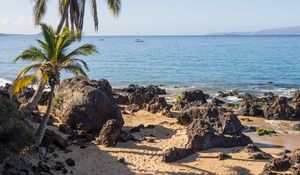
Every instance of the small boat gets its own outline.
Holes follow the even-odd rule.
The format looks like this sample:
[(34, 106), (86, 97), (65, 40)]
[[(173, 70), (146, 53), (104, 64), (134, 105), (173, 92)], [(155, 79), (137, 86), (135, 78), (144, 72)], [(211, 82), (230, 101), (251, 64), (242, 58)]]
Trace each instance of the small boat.
[(138, 40), (134, 41), (140, 43), (145, 41), (138, 39), (137, 39)]

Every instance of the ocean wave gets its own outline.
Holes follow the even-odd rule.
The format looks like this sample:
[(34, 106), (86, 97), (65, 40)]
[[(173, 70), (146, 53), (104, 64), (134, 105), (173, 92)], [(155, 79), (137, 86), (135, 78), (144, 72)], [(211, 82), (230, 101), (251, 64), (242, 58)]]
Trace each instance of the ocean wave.
[(0, 78), (0, 87), (5, 86), (5, 84), (9, 83), (10, 84), (13, 82), (9, 80), (4, 78)]

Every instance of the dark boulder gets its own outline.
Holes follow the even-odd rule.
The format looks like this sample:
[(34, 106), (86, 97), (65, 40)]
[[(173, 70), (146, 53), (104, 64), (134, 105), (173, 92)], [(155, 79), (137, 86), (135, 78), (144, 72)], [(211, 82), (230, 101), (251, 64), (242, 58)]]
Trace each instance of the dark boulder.
[(257, 98), (256, 96), (252, 95), (249, 93), (244, 93), (246, 94), (242, 95), (242, 98), (244, 101), (251, 102), (255, 101)]
[(124, 96), (119, 94), (114, 94), (113, 97), (116, 103), (116, 104), (121, 105), (127, 105), (129, 102), (128, 96)]
[(258, 108), (253, 102), (244, 101), (243, 100), (240, 104), (238, 109), (237, 112), (238, 115), (249, 116), (262, 116), (264, 115), (263, 110)]
[[(220, 125), (217, 131), (212, 124), (206, 121), (199, 118), (199, 119), (192, 120), (194, 121), (188, 126), (187, 130), (188, 140), (187, 148), (191, 148), (198, 151), (205, 150), (211, 148), (219, 147), (222, 148), (226, 148), (238, 146), (244, 146), (252, 142), (250, 138), (244, 135), (241, 131), (237, 132), (238, 130), (231, 131), (227, 134), (225, 135), (222, 131), (225, 126)], [(242, 126), (238, 126), (239, 129)], [(229, 133), (233, 133), (229, 135), (228, 136)]]
[(251, 159), (260, 160), (271, 160), (273, 158), (270, 154), (263, 152), (254, 152), (256, 153), (252, 153), (249, 158)]
[(206, 97), (208, 96), (205, 94), (200, 90), (195, 90), (193, 91), (186, 91), (181, 94), (181, 98), (180, 99), (181, 101), (192, 102), (199, 102), (205, 104), (203, 103), (207, 103)]
[(225, 102), (217, 98), (213, 98), (211, 102), (213, 104), (218, 105), (216, 106), (220, 106), (224, 104), (225, 104)]
[(111, 119), (115, 119), (122, 126), (124, 122), (121, 113), (116, 104), (112, 96), (111, 88), (106, 80), (98, 81), (90, 80), (84, 77), (76, 77), (71, 79), (67, 79), (62, 82), (56, 94), (55, 105), (53, 105), (53, 113), (64, 123), (68, 124), (72, 128), (76, 130), (80, 130), (97, 135), (98, 135), (104, 124)]
[(295, 111), (295, 117), (299, 119), (300, 117), (300, 90), (296, 91), (293, 93), (293, 96), (289, 104)]
[(217, 96), (223, 98), (230, 96), (234, 96), (240, 98), (241, 96), (237, 91), (233, 91), (225, 92), (220, 91), (220, 93), (219, 91)]
[(233, 157), (229, 155), (224, 153), (220, 153), (218, 156), (219, 160), (223, 160), (232, 158)]
[(177, 120), (178, 118), (178, 123), (182, 125), (188, 125), (192, 123), (195, 119), (200, 119), (200, 120), (208, 123), (217, 131), (222, 134), (240, 134), (243, 128), (241, 124), (236, 115), (226, 109), (222, 107), (212, 106), (207, 106), (205, 107), (195, 108), (185, 111), (178, 115)]
[(242, 150), (248, 153), (251, 153), (262, 152), (262, 150), (253, 144), (249, 144)]
[(145, 109), (150, 112), (153, 113), (157, 113), (161, 112), (160, 113), (164, 112), (164, 110), (170, 110), (170, 106), (167, 103), (164, 97), (157, 97), (159, 96), (155, 97), (147, 104)]
[(108, 120), (104, 126), (103, 127), (99, 135), (99, 136), (96, 141), (97, 141), (98, 144), (101, 144), (108, 147), (113, 146), (115, 146), (120, 137), (122, 126), (115, 120)]
[(59, 128), (59, 132), (60, 131), (63, 133), (71, 135), (75, 133), (74, 131), (69, 125), (65, 124), (60, 124), (58, 128)]
[(184, 158), (194, 153), (195, 152), (191, 149), (181, 148), (173, 147), (169, 149), (168, 149), (164, 152), (162, 161), (168, 163), (176, 161)]
[(42, 142), (41, 146), (48, 147), (52, 144), (62, 149), (66, 149), (68, 146), (67, 140), (63, 139), (61, 136), (50, 130), (46, 129)]
[(73, 159), (69, 158), (67, 160), (66, 158), (66, 163), (67, 165), (73, 167), (71, 166), (75, 166), (75, 161)]
[(284, 173), (293, 172), (294, 174), (299, 172), (300, 155), (300, 149), (296, 150), (291, 153), (282, 155), (281, 157), (272, 159), (273, 160), (269, 163), (265, 165), (264, 170), (262, 174), (265, 175), (272, 173), (274, 171), (279, 171), (282, 173)]
[(266, 107), (264, 110), (264, 114), (265, 118), (270, 119), (290, 119), (294, 118), (295, 111), (294, 110), (291, 106), (288, 105), (288, 98), (284, 97), (278, 97), (271, 106)]

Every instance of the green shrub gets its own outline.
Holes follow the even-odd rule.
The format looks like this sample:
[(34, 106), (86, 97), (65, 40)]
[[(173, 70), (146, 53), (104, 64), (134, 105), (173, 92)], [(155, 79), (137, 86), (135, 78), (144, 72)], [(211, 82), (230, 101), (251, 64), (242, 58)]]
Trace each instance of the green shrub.
[(11, 101), (5, 97), (1, 96), (0, 97), (0, 144), (5, 145), (11, 151), (18, 153), (24, 148), (34, 144), (34, 138), (33, 129), (30, 128), (23, 120), (23, 114), (18, 111), (18, 108), (15, 102)]
[(274, 129), (272, 128), (258, 128), (257, 127), (256, 132), (259, 136), (267, 135), (271, 135), (276, 133)]
[(181, 98), (178, 94), (175, 98), (176, 102), (176, 103), (180, 102)]

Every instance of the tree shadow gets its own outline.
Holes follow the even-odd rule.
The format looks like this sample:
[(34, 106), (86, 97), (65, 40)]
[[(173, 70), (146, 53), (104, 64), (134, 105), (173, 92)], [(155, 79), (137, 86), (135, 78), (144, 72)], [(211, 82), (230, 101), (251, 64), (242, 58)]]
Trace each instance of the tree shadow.
[[(151, 129), (149, 128), (140, 129), (140, 132), (131, 133), (137, 138), (135, 139), (141, 139), (141, 137), (146, 136), (150, 136), (152, 135), (158, 139), (168, 139), (172, 137), (172, 136), (176, 134), (176, 131), (173, 130), (160, 125), (152, 125), (155, 127)], [(128, 132), (135, 127), (124, 126), (123, 129), (124, 131)]]
[[(54, 158), (54, 162), (59, 161), (59, 162), (63, 162), (65, 163), (68, 158), (72, 158), (75, 162), (75, 166), (71, 167), (70, 166), (66, 166), (66, 167), (69, 172), (73, 172), (75, 174), (90, 175), (109, 174), (114, 175), (125, 174), (127, 175), (136, 174), (130, 170), (127, 166), (119, 162), (117, 157), (112, 156), (109, 152), (100, 149), (97, 145), (93, 144), (89, 144), (88, 148), (82, 149), (81, 149), (77, 146), (73, 145), (68, 148), (69, 149), (73, 151), (71, 152), (66, 153), (60, 150), (56, 151), (56, 152), (59, 156), (58, 158)], [(58, 171), (54, 173), (57, 174), (62, 174), (64, 173)]]

